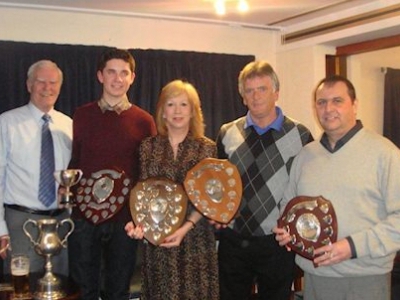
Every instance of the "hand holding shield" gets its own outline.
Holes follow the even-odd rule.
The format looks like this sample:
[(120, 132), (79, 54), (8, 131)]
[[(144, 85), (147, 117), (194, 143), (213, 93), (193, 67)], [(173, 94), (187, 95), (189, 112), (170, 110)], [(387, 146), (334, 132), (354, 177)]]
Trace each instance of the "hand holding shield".
[(168, 236), (178, 229), (184, 221), (187, 207), (187, 196), (182, 186), (166, 178), (157, 177), (155, 178), (150, 178), (146, 180), (138, 182), (131, 191), (130, 198), (130, 207), (132, 218), (136, 226), (142, 226), (144, 233), (144, 237), (151, 243), (155, 245), (160, 245), (164, 240)]
[(281, 217), (278, 221), (278, 226), (287, 230), (291, 237), (291, 241), (286, 245), (300, 255), (311, 260), (314, 258), (314, 250), (322, 246), (336, 242), (337, 238), (337, 221), (334, 209), (330, 201), (325, 199), (321, 196), (317, 197), (298, 196), (292, 199), (287, 205)]
[(226, 224), (230, 222), (235, 215), (240, 205), (242, 194), (242, 184), (240, 176), (236, 166), (231, 163), (227, 160), (211, 158), (205, 158), (188, 171), (184, 182), (184, 186), (190, 200), (195, 207), (206, 217), (219, 223)]

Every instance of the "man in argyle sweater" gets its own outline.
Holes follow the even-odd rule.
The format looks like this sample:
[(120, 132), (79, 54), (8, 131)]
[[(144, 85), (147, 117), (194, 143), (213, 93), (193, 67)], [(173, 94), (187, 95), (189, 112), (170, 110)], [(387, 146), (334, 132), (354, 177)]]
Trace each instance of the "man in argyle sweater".
[(248, 110), (247, 115), (222, 126), (217, 138), (218, 154), (219, 158), (226, 158), (237, 166), (241, 176), (243, 188), (242, 202), (237, 217), (227, 229), (221, 230), (219, 248), (219, 264), (221, 300), (249, 299), (253, 283), (257, 282), (259, 299), (278, 300), (284, 300), (289, 299), (295, 270), (294, 255), (278, 245), (274, 238), (272, 230), (276, 225), (279, 214), (279, 204), (289, 179), (290, 167), (293, 159), (304, 145), (313, 140), (311, 133), (305, 126), (283, 115), (282, 111), (276, 104), (279, 94), (279, 80), (272, 67), (266, 61), (257, 61), (247, 64), (239, 75), (239, 91)]

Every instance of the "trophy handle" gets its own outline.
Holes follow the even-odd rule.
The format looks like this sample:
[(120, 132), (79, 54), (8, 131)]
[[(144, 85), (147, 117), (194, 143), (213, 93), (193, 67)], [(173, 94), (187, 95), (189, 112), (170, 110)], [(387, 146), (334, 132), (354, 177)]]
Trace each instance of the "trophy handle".
[(35, 220), (29, 219), (28, 220), (27, 219), (23, 225), (23, 230), (26, 235), (30, 240), (31, 243), (35, 246), (39, 245), (38, 244), (38, 242), (33, 240), (32, 236), (31, 235), (27, 229), (26, 226), (30, 223), (32, 223), (36, 228), (37, 226), (37, 222)]
[(69, 223), (70, 224), (70, 228), (66, 235), (64, 237), (62, 241), (61, 242), (62, 247), (66, 248), (67, 246), (67, 240), (68, 238), (72, 233), (75, 227), (74, 222), (69, 218), (63, 220), (60, 222), (61, 228), (65, 223)]
[(76, 169), (76, 171), (78, 175), (72, 185), (73, 185), (77, 184), (80, 180), (83, 174), (83, 171), (79, 169)]

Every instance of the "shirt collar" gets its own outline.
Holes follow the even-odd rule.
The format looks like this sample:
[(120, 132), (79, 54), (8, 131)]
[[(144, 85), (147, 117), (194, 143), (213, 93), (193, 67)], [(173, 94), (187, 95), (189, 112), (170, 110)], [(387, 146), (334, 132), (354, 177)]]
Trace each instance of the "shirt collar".
[(341, 148), (359, 131), (363, 128), (363, 123), (359, 120), (357, 120), (355, 126), (352, 127), (342, 138), (337, 141), (333, 150), (329, 142), (327, 134), (324, 132), (321, 138), (320, 142), (323, 146), (325, 148), (330, 152), (333, 153), (337, 151)]
[[(28, 107), (32, 114), (34, 118), (38, 123), (42, 123), (43, 122), (42, 117), (45, 113), (39, 109), (31, 102), (29, 102), (28, 105)], [(53, 108), (48, 112), (46, 114), (50, 115), (50, 122), (53, 122), (54, 111), (55, 112)]]
[(250, 112), (247, 113), (246, 117), (246, 121), (244, 127), (245, 129), (251, 126), (255, 129), (258, 134), (261, 135), (267, 132), (268, 130), (273, 129), (277, 131), (280, 131), (282, 127), (284, 120), (284, 118), (282, 110), (277, 106), (276, 105), (275, 110), (276, 110), (277, 118), (270, 124), (264, 128), (262, 128), (255, 124), (251, 117)]
[(129, 102), (127, 98), (125, 98), (118, 103), (116, 105), (112, 106), (103, 98), (101, 98), (98, 102), (98, 104), (102, 112), (104, 113), (107, 111), (115, 111), (118, 115), (122, 113), (124, 111), (130, 108), (132, 104)]

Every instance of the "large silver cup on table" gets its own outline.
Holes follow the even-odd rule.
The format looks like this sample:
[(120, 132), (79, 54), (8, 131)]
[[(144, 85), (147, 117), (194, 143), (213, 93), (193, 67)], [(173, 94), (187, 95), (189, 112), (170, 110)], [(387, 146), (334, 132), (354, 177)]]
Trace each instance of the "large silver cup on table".
[(73, 199), (73, 194), (70, 190), (70, 188), (78, 183), (81, 178), (83, 173), (82, 170), (78, 169), (66, 169), (68, 170), (63, 170), (54, 172), (54, 176), (56, 180), (61, 186), (65, 187), (65, 191), (62, 191), (61, 194), (59, 202), (59, 206), (62, 207), (70, 207), (75, 205), (75, 201)]
[[(66, 294), (61, 290), (61, 280), (52, 273), (52, 269), (51, 256), (59, 254), (62, 248), (66, 248), (67, 244), (67, 239), (74, 229), (74, 224), (72, 220), (68, 218), (61, 221), (51, 218), (47, 219), (36, 220), (28, 219), (23, 226), (23, 230), (34, 246), (35, 251), (40, 255), (44, 256), (46, 260), (45, 265), (45, 275), (38, 281), (38, 285), (34, 293), (34, 299), (41, 300), (51, 300), (63, 298)], [(58, 231), (65, 224), (69, 224), (69, 229), (62, 240), (60, 239)], [(37, 240), (33, 239), (31, 234), (27, 228), (28, 223), (37, 228)]]

